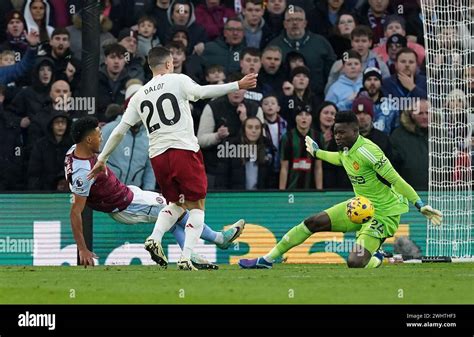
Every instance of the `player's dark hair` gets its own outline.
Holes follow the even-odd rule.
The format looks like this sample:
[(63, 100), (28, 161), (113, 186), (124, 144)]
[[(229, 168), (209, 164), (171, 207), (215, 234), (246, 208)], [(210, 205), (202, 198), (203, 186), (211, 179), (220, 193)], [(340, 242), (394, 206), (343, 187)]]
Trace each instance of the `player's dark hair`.
[(87, 116), (79, 119), (74, 122), (71, 129), (71, 135), (75, 144), (82, 142), (82, 141), (89, 133), (93, 131), (98, 127), (99, 123), (97, 119), (97, 118), (91, 116)]
[(160, 64), (164, 64), (167, 60), (167, 59), (171, 57), (171, 51), (167, 48), (160, 46), (156, 46), (158, 47), (154, 47), (149, 51), (148, 56), (148, 63), (151, 69), (152, 68), (153, 68)]
[(359, 125), (358, 119), (356, 115), (356, 114), (351, 111), (340, 111), (336, 113), (335, 118), (335, 124), (337, 123), (350, 124), (354, 124), (356, 129), (358, 129)]

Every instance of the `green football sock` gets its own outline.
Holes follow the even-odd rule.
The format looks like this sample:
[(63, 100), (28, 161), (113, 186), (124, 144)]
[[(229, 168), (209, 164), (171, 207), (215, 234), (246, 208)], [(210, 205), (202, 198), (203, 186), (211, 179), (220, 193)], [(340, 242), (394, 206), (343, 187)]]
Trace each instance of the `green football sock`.
[(264, 256), (264, 259), (272, 263), (278, 258), (292, 248), (302, 243), (313, 234), (306, 226), (303, 222), (298, 225), (294, 227), (287, 233), (283, 237), (273, 249), (268, 254)]
[(366, 268), (375, 268), (379, 267), (382, 263), (382, 261), (376, 257), (374, 256), (373, 255), (365, 267)]

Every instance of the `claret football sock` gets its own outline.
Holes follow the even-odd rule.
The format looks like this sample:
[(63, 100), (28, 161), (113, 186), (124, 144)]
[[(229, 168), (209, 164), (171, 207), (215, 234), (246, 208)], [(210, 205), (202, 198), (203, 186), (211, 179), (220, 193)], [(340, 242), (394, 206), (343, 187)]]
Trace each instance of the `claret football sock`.
[(264, 259), (268, 262), (273, 263), (276, 259), (280, 257), (289, 250), (294, 247), (302, 243), (313, 234), (306, 226), (303, 222), (298, 225), (294, 227), (287, 233), (283, 237), (278, 243), (270, 252), (270, 253), (264, 256)]

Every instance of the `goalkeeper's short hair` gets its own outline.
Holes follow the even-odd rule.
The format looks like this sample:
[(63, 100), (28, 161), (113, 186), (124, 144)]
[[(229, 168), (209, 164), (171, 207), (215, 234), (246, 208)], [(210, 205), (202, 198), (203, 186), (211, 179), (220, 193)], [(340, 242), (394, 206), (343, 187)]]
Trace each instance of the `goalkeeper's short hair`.
[(335, 123), (352, 124), (358, 129), (359, 125), (359, 122), (357, 117), (355, 113), (351, 111), (340, 111), (336, 113), (335, 119)]

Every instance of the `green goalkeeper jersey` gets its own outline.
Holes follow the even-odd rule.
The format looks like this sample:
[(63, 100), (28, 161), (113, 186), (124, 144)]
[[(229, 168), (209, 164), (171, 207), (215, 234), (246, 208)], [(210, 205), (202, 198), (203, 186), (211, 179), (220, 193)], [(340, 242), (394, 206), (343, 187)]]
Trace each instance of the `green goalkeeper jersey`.
[(317, 158), (330, 162), (335, 165), (343, 166), (353, 186), (353, 190), (357, 196), (363, 196), (371, 200), (375, 208), (376, 214), (387, 216), (400, 214), (408, 212), (408, 204), (407, 199), (413, 203), (420, 199), (414, 190), (395, 170), (380, 148), (373, 142), (359, 135), (358, 139), (352, 147), (347, 151), (332, 152), (320, 150), (317, 151)]

